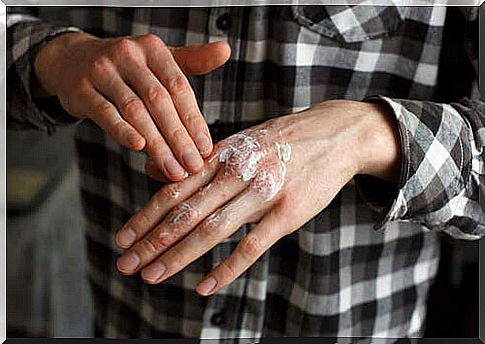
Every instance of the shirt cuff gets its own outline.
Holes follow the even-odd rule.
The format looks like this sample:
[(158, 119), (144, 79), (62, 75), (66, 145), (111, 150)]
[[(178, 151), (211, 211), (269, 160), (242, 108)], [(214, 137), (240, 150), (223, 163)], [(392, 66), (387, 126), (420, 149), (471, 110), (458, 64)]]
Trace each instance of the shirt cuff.
[(33, 67), (34, 59), (38, 51), (51, 40), (62, 34), (72, 32), (81, 32), (80, 28), (53, 25), (39, 20), (31, 20), (20, 22), (7, 29), (10, 43), (7, 52), (7, 78), (9, 87), (7, 89), (7, 110), (14, 126), (29, 127), (44, 130), (50, 134), (54, 132), (56, 127), (75, 123), (79, 120), (65, 111), (61, 105), (57, 97), (43, 98), (36, 98), (38, 83)]
[(373, 96), (364, 101), (386, 103), (390, 109), (389, 113), (396, 121), (401, 143), (402, 162), (400, 175), (398, 183), (391, 183), (368, 176), (357, 176), (355, 179), (359, 190), (368, 205), (383, 215), (373, 228), (377, 230), (383, 230), (389, 222), (400, 220), (413, 222), (421, 225), (429, 229), (438, 228), (442, 225), (440, 218), (448, 220), (449, 216), (429, 216), (437, 211), (441, 213), (448, 208), (451, 217), (453, 209), (448, 206), (451, 200), (463, 191), (471, 172), (471, 152), (469, 143), (470, 139), (469, 129), (464, 119), (450, 105), (421, 101), (394, 99), (382, 96)]

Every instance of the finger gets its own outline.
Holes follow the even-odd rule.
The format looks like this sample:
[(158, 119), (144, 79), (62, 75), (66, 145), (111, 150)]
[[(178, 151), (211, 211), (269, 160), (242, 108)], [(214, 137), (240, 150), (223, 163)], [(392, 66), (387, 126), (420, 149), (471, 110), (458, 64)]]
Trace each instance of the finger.
[(140, 133), (121, 117), (115, 106), (92, 87), (89, 87), (82, 91), (82, 96), (89, 105), (88, 106), (90, 114), (89, 116), (93, 121), (113, 138), (117, 142), (128, 149), (137, 151), (143, 149), (145, 141)]
[(222, 41), (205, 44), (188, 46), (182, 47), (169, 47), (175, 60), (185, 74), (194, 75), (202, 75), (210, 72), (226, 63), (229, 58), (231, 53), (231, 49), (228, 43), (223, 41)]
[(245, 191), (225, 206), (206, 219), (193, 231), (177, 244), (172, 247), (154, 262), (149, 265), (142, 270), (142, 278), (148, 283), (158, 283), (178, 272), (228, 237), (238, 229), (254, 211), (254, 209), (261, 206), (261, 201), (254, 197), (253, 193)]
[[(147, 52), (147, 63), (149, 67), (164, 86), (170, 95), (180, 119), (195, 143), (200, 153), (203, 157), (207, 157), (211, 152), (213, 148), (208, 127), (201, 113), (196, 100), (195, 95), (186, 77), (178, 65), (169, 49), (159, 39), (159, 43), (151, 46), (151, 51)], [(140, 39), (148, 39), (144, 37)]]
[(121, 272), (127, 274), (135, 273), (180, 240), (196, 227), (201, 221), (235, 196), (244, 189), (247, 183), (239, 179), (231, 180), (225, 177), (224, 170), (220, 170), (214, 181), (204, 187), (187, 200), (180, 203), (168, 213), (161, 223), (141, 240), (137, 242), (118, 259), (118, 267)]
[(125, 63), (125, 66), (119, 66), (120, 72), (122, 76), (131, 86), (142, 99), (163, 136), (180, 163), (184, 166), (186, 170), (192, 173), (198, 173), (202, 167), (203, 161), (197, 147), (180, 118), (174, 105), (172, 97), (166, 89), (149, 69), (137, 63), (129, 64)]
[(148, 176), (160, 182), (165, 182), (165, 183), (169, 182), (152, 159), (148, 159), (145, 164), (145, 171)]
[(257, 261), (257, 259), (282, 237), (290, 232), (287, 224), (283, 221), (281, 216), (275, 216), (275, 212), (269, 212), (262, 220), (259, 224), (254, 227), (238, 244), (230, 256), (224, 260), (205, 278), (196, 286), (196, 292), (203, 296), (207, 296), (213, 294), (231, 283)]
[(213, 179), (218, 169), (218, 162), (214, 160), (205, 164), (203, 170), (198, 174), (190, 176), (182, 182), (171, 183), (164, 186), (139, 210), (134, 214), (118, 232), (116, 235), (116, 242), (119, 247), (123, 248), (127, 248), (140, 239), (148, 232), (154, 228), (169, 212), (174, 207), (188, 198), (203, 186)]
[(155, 125), (144, 104), (136, 94), (131, 90), (118, 73), (113, 64), (109, 62), (104, 62), (101, 67), (106, 73), (96, 73), (97, 77), (93, 79), (93, 84), (98, 91), (114, 102), (125, 120), (127, 121), (141, 133), (146, 141), (146, 150), (155, 160), (167, 177), (173, 180), (180, 180), (187, 176), (187, 172), (180, 165), (174, 157), (169, 147)]

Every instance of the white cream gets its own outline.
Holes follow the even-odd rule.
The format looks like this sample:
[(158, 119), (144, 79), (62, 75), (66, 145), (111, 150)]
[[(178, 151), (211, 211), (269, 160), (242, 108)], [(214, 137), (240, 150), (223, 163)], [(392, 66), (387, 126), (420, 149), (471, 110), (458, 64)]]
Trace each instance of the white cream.
[[(276, 195), (283, 185), (286, 173), (286, 163), (290, 160), (292, 151), (290, 144), (285, 142), (282, 143), (273, 141), (269, 134), (267, 129), (249, 129), (232, 136), (222, 143), (222, 149), (218, 156), (218, 161), (225, 164), (225, 173), (234, 175), (245, 181), (253, 180), (249, 186), (266, 200), (270, 200)], [(278, 133), (281, 138), (281, 132)]]
[(222, 150), (219, 154), (219, 162), (224, 162), (226, 165), (226, 170), (234, 172), (244, 181), (248, 181), (254, 177), (257, 170), (258, 163), (263, 156), (260, 145), (256, 139), (243, 133), (233, 135), (229, 138), (227, 143), (228, 147)]
[(186, 202), (182, 202), (173, 212), (171, 212), (167, 219), (167, 224), (171, 226), (178, 226), (182, 224), (182, 223), (186, 224), (190, 224), (197, 215), (198, 217), (199, 211), (190, 204)]

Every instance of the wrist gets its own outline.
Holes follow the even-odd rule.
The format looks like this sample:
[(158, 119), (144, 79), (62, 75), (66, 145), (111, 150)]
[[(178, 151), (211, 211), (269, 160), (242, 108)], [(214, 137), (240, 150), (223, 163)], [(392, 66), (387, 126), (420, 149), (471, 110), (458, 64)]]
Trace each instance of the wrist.
[(359, 174), (366, 174), (393, 182), (398, 182), (401, 166), (401, 150), (399, 132), (396, 121), (391, 112), (392, 111), (385, 103), (375, 102), (359, 102), (365, 124), (354, 142), (355, 147), (359, 147), (357, 156), (359, 167)]
[(67, 32), (59, 35), (44, 45), (37, 53), (34, 58), (33, 64), (33, 68), (36, 79), (37, 86), (37, 96), (44, 97), (57, 96), (57, 89), (59, 85), (59, 77), (62, 72), (62, 66), (73, 43), (78, 42), (81, 40), (96, 38), (95, 37), (83, 32)]

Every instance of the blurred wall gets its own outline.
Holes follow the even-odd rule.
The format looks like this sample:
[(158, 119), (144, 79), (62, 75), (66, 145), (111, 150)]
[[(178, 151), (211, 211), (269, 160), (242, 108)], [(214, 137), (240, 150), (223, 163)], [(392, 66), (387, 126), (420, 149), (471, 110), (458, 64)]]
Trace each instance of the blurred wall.
[(84, 225), (79, 194), (79, 173), (74, 159), (73, 128), (58, 130), (51, 138), (46, 133), (30, 131), (9, 131), (7, 135), (7, 337), (93, 337), (92, 313), (89, 286), (86, 277), (86, 258), (84, 238)]

